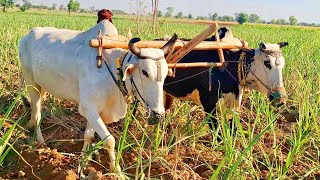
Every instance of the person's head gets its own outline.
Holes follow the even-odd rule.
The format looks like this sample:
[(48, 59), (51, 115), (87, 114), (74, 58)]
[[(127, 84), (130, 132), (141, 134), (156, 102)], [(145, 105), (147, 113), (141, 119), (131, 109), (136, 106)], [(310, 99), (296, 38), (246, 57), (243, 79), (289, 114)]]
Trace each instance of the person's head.
[(99, 23), (103, 20), (107, 19), (108, 20), (112, 23), (112, 17), (113, 15), (111, 11), (106, 9), (104, 9), (100, 10), (97, 14), (98, 18), (97, 23)]

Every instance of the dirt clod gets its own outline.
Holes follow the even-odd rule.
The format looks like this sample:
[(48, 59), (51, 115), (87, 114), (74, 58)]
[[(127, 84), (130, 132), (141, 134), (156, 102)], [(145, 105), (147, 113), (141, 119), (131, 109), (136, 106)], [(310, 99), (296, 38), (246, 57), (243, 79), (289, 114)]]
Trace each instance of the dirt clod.
[(90, 180), (98, 180), (102, 179), (103, 176), (101, 171), (96, 171), (94, 172), (90, 172), (88, 175), (87, 179)]
[(25, 172), (24, 172), (20, 170), (18, 173), (18, 178), (21, 178), (25, 176)]

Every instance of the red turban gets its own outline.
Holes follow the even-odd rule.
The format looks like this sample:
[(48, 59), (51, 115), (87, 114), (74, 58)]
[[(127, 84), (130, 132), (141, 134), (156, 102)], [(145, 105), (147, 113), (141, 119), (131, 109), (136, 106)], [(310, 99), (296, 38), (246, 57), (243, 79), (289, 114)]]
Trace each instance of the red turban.
[(103, 20), (108, 19), (112, 24), (112, 15), (113, 15), (111, 11), (106, 9), (103, 9), (99, 11), (97, 15), (98, 15), (98, 19), (97, 23), (98, 23)]

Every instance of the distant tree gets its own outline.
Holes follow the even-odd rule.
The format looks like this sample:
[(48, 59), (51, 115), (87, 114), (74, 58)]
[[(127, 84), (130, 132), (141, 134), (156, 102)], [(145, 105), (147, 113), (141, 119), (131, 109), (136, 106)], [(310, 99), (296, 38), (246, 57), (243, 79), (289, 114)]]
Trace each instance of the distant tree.
[(219, 21), (231, 22), (235, 21), (233, 17), (231, 16), (225, 15), (221, 17), (217, 17), (219, 18)]
[(76, 0), (70, 0), (67, 6), (68, 7), (69, 15), (71, 14), (71, 11), (74, 11), (72, 12), (77, 11), (80, 9), (80, 3)]
[(55, 3), (53, 3), (51, 7), (51, 10), (56, 10), (57, 8), (57, 4)]
[(192, 14), (188, 14), (188, 19), (192, 19), (193, 18)]
[(28, 10), (28, 8), (29, 10), (32, 5), (29, 1), (30, 0), (23, 0), (23, 5), (19, 7), (20, 10), (24, 12)]
[(298, 20), (293, 16), (291, 16), (290, 15), (289, 20), (290, 25), (297, 25), (298, 24)]
[(182, 12), (178, 12), (176, 16), (175, 17), (175, 18), (179, 18), (179, 19), (183, 17), (183, 13)]
[(89, 12), (85, 9), (82, 9), (81, 7), (80, 12), (81, 13), (86, 13)]
[(12, 8), (14, 5), (14, 1), (12, 0), (0, 0), (0, 4), (3, 8), (3, 12), (6, 12), (7, 7), (8, 8)]
[(249, 18), (248, 14), (244, 13), (236, 13), (235, 15), (236, 19), (235, 17), (236, 21), (240, 24), (244, 24), (242, 23), (248, 22)]
[(206, 17), (202, 16), (197, 16), (196, 20), (197, 19), (200, 20), (204, 20), (208, 19), (207, 15)]
[(277, 19), (275, 22), (275, 24), (283, 25), (287, 25), (289, 23), (284, 19)]
[(162, 11), (158, 11), (157, 14), (158, 17), (162, 17), (163, 16)]
[(166, 10), (165, 16), (168, 17), (172, 17), (173, 11), (174, 13), (174, 8), (172, 7), (167, 7)]
[(273, 19), (271, 20), (271, 24), (277, 24), (277, 20)]
[[(310, 24), (305, 22), (300, 22), (299, 25), (302, 26), (310, 26)], [(314, 23), (313, 22), (313, 24), (314, 24)]]
[(218, 13), (213, 13), (215, 14), (211, 15), (210, 19), (213, 21), (217, 21), (218, 19)]
[(279, 19), (279, 24), (286, 25), (289, 23), (284, 19)]
[(260, 17), (256, 14), (250, 14), (249, 18), (249, 22), (254, 23), (259, 23), (261, 21)]
[(118, 14), (123, 15), (127, 14), (127, 13), (121, 10), (112, 10), (113, 15), (114, 14)]

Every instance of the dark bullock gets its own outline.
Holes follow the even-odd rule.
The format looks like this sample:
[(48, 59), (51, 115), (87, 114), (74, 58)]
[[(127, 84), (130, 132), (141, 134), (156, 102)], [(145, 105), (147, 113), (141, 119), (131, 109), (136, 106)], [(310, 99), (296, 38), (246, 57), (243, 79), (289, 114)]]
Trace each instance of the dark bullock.
[[(166, 96), (166, 108), (170, 107), (174, 97), (190, 100), (202, 105), (206, 113), (209, 113), (213, 115), (209, 124), (210, 128), (216, 127), (217, 123), (216, 115), (216, 111), (220, 110), (220, 107), (232, 109), (240, 107), (243, 91), (245, 87), (258, 91), (268, 96), (271, 101), (279, 103), (285, 103), (286, 99), (286, 94), (283, 82), (282, 72), (285, 62), (281, 52), (281, 48), (289, 44), (287, 43), (267, 44), (261, 43), (257, 49), (225, 50), (224, 53), (226, 64), (221, 68), (195, 68), (175, 69), (175, 77), (167, 77), (165, 81), (164, 88), (165, 92), (170, 94)], [(219, 62), (219, 57), (217, 51), (211, 50), (197, 51), (193, 50), (179, 61), (179, 63), (208, 62)], [(228, 28), (221, 28), (219, 32), (220, 39), (229, 38), (233, 35)], [(206, 40), (215, 40), (214, 37)]]

